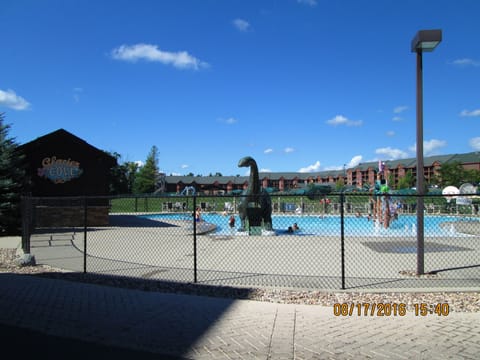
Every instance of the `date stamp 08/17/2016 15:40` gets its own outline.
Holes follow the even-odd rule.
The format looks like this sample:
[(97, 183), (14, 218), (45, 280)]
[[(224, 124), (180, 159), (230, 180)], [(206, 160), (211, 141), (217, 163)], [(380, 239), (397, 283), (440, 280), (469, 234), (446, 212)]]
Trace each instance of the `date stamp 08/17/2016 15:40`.
[(415, 303), (408, 306), (404, 303), (371, 303), (367, 302), (363, 303), (335, 303), (333, 306), (333, 316), (364, 316), (375, 317), (404, 316), (408, 313), (413, 313), (415, 316), (424, 317), (432, 315), (441, 316), (448, 316), (450, 312), (449, 303), (443, 303), (430, 304), (426, 303)]

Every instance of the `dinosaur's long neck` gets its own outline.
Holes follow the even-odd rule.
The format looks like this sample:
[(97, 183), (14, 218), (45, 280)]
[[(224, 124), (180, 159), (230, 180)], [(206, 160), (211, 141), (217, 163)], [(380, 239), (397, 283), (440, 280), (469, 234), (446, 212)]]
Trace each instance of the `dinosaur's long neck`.
[(257, 165), (254, 161), (250, 166), (250, 173), (249, 182), (250, 194), (259, 194), (260, 192), (260, 185), (258, 169)]

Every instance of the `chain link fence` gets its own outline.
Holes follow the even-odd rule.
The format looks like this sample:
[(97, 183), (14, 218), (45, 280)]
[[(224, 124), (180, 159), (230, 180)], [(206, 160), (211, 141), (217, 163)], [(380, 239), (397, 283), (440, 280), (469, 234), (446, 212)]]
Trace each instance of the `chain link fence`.
[[(261, 199), (238, 196), (172, 196), (23, 198), (23, 246), (25, 251), (35, 255), (37, 262), (73, 271), (163, 281), (235, 286), (319, 289), (389, 289), (396, 290), (408, 288), (480, 288), (480, 220), (475, 195), (465, 195), (466, 201), (440, 196), (425, 196), (423, 213), (424, 224), (423, 251), (419, 251), (417, 201), (416, 195), (333, 193), (311, 197), (300, 195), (270, 195), (271, 229), (265, 223), (270, 219), (261, 217)], [(417, 275), (419, 261), (424, 262), (424, 273)], [(241, 231), (243, 214), (245, 214), (245, 231)]]

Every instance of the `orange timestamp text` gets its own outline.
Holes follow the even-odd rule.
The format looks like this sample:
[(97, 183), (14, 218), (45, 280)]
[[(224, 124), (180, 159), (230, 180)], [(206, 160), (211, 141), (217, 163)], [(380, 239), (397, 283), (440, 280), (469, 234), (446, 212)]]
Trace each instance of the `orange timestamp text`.
[(415, 303), (408, 306), (404, 303), (374, 303), (370, 302), (358, 303), (352, 302), (350, 303), (334, 303), (333, 308), (333, 312), (334, 316), (377, 316), (375, 317), (404, 316), (410, 312), (417, 316), (425, 317), (431, 315), (444, 316), (448, 316), (450, 312), (450, 308), (448, 303), (427, 304), (428, 303)]

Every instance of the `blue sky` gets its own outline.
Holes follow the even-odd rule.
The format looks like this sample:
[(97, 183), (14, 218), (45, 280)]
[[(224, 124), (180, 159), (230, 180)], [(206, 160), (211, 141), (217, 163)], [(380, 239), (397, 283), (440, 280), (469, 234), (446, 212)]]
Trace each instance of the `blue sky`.
[(2, 0), (0, 7), (0, 32), (2, 36), (0, 63), (0, 108), (11, 127), (10, 135), (22, 144), (62, 127), (102, 150), (120, 152), (123, 161), (144, 161), (153, 145), (159, 148), (159, 168), (168, 174), (202, 174), (245, 175), (245, 169), (237, 167), (238, 160), (247, 155), (254, 157), (263, 171), (319, 171), (353, 166), (361, 162), (415, 157), (416, 55), (409, 49), (412, 38), (420, 29), (443, 29), (443, 40), (433, 53), (424, 53), (424, 155), (462, 153), (480, 150), (480, 0), (256, 0), (95, 1), (51, 0)]

